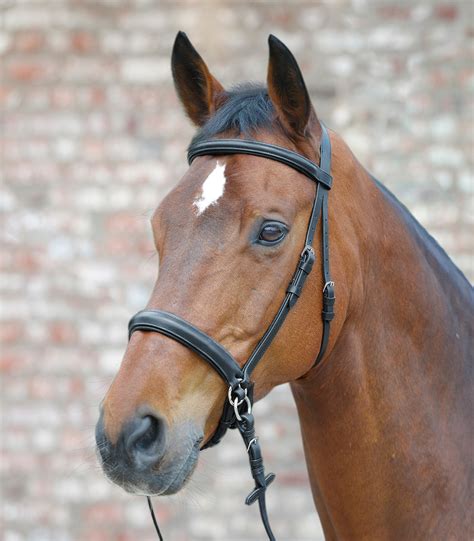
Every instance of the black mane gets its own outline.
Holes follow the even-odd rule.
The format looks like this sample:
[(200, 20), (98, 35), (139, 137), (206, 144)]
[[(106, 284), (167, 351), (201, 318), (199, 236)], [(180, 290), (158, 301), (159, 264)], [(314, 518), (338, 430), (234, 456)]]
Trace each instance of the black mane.
[(242, 135), (246, 137), (251, 137), (259, 129), (269, 129), (273, 124), (275, 116), (274, 108), (265, 86), (246, 83), (248, 84), (236, 86), (226, 93), (227, 100), (206, 123), (201, 128), (192, 140), (192, 144), (207, 140), (227, 131), (231, 131), (236, 135)]

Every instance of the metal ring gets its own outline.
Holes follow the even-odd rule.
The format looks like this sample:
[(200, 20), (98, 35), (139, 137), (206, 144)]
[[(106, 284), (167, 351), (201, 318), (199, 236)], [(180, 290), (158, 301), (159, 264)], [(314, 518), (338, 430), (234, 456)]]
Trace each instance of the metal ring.
[[(231, 405), (234, 405), (234, 401), (232, 399), (232, 394), (234, 391), (233, 387), (231, 386), (229, 386), (228, 393), (228, 399)], [(248, 389), (247, 388), (243, 388), (240, 386), (240, 382), (244, 380), (240, 379), (239, 380), (239, 386), (244, 392), (244, 398), (238, 402), (238, 405), (240, 405), (244, 400), (247, 396), (248, 392)]]
[(250, 400), (248, 396), (245, 396), (243, 400), (239, 402), (237, 399), (233, 402), (231, 402), (234, 408), (234, 412), (236, 417), (238, 421), (241, 421), (242, 419), (238, 409), (241, 404), (245, 401), (247, 405), (247, 414), (250, 414), (252, 411), (252, 405)]

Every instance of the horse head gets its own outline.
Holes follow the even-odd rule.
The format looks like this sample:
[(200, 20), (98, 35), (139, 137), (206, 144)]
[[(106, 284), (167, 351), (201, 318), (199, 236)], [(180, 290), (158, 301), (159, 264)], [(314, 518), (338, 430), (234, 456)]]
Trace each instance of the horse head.
[[(273, 320), (286, 294), (289, 281), (300, 257), (315, 198), (316, 185), (296, 170), (281, 163), (252, 155), (233, 154), (222, 156), (198, 156), (177, 185), (154, 212), (151, 222), (159, 262), (159, 274), (146, 309), (166, 311), (186, 320), (226, 348), (242, 367)], [(200, 450), (215, 432), (228, 391), (220, 376), (194, 352), (164, 335), (139, 330), (132, 334), (121, 367), (104, 399), (97, 428), (97, 440), (106, 474), (127, 491), (151, 495), (175, 493), (183, 486), (195, 468)], [(318, 163), (322, 131), (296, 60), (291, 53), (277, 38), (270, 36), (267, 86), (243, 85), (228, 91), (216, 80), (185, 34), (178, 33), (172, 55), (172, 71), (177, 92), (187, 114), (199, 130), (192, 143), (223, 138), (249, 139), (282, 147)], [(319, 265), (305, 286), (309, 291), (292, 312), (252, 375), (254, 398), (259, 399), (276, 386), (305, 376), (310, 370), (319, 351), (323, 322), (313, 315), (321, 312), (321, 288), (324, 281)]]

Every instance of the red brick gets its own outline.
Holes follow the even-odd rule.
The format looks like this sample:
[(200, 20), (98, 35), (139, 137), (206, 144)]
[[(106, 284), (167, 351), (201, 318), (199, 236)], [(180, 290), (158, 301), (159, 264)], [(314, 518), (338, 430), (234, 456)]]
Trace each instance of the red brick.
[(30, 31), (28, 32), (20, 32), (15, 36), (14, 45), (14, 50), (18, 52), (27, 53), (37, 52), (43, 49), (45, 43), (44, 34), (41, 32)]
[(443, 4), (436, 6), (435, 11), (436, 16), (441, 19), (447, 21), (452, 21), (456, 19), (458, 15), (458, 7), (454, 4)]
[(42, 399), (46, 399), (50, 400), (55, 398), (56, 394), (55, 385), (55, 378), (51, 377), (52, 376), (46, 377), (37, 376), (30, 379), (29, 394), (31, 398), (35, 399), (39, 398)]
[(378, 8), (378, 12), (383, 19), (406, 20), (410, 18), (411, 14), (411, 7), (397, 4), (387, 4), (389, 5), (384, 5)]
[(123, 521), (123, 514), (121, 509), (114, 503), (105, 502), (96, 504), (92, 507), (87, 509), (84, 517), (87, 522), (98, 523), (108, 522), (111, 523), (117, 523)]
[(40, 270), (41, 266), (41, 257), (39, 253), (31, 251), (25, 251), (16, 253), (14, 259), (16, 267), (19, 271), (26, 273), (31, 274)]
[(58, 108), (69, 108), (73, 106), (75, 102), (75, 92), (74, 88), (57, 85), (52, 90), (52, 103), (53, 107)]
[(49, 334), (52, 344), (64, 344), (73, 343), (75, 340), (77, 335), (76, 330), (72, 324), (68, 322), (55, 322), (50, 324)]
[(15, 353), (7, 351), (6, 352), (4, 347), (3, 352), (0, 352), (0, 371), (5, 374), (19, 372), (21, 373), (25, 359), (22, 355)]
[(14, 80), (20, 82), (34, 82), (39, 80), (46, 75), (47, 71), (43, 64), (36, 62), (24, 60), (18, 60), (10, 63), (7, 68), (7, 74)]
[(24, 330), (24, 324), (20, 321), (12, 321), (8, 322), (3, 322), (0, 327), (0, 343), (6, 344), (18, 341), (23, 334)]
[(71, 38), (71, 45), (73, 50), (78, 53), (90, 53), (94, 51), (97, 47), (97, 40), (95, 36), (89, 32), (80, 31), (72, 33)]

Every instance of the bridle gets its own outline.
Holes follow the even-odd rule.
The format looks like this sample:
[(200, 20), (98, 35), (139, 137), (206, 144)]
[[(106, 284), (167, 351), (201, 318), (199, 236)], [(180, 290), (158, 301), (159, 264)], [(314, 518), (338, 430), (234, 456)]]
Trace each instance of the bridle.
[[(305, 282), (313, 267), (316, 257), (312, 246), (318, 220), (321, 215), (321, 243), (323, 282), (322, 291), (323, 303), (322, 316), (323, 328), (320, 349), (312, 367), (317, 365), (323, 357), (328, 344), (330, 329), (330, 323), (334, 316), (334, 283), (331, 279), (329, 263), (328, 194), (332, 183), (331, 170), (331, 144), (326, 128), (321, 124), (320, 165), (291, 150), (270, 144), (252, 140), (230, 139), (214, 139), (192, 144), (188, 150), (188, 161), (190, 165), (197, 156), (243, 154), (267, 158), (284, 164), (303, 174), (316, 183), (316, 191), (305, 239), (304, 247), (280, 308), (243, 367), (239, 365), (229, 352), (219, 343), (184, 319), (174, 314), (159, 310), (144, 310), (137, 313), (129, 322), (129, 339), (136, 330), (160, 333), (180, 343), (196, 353), (214, 368), (228, 386), (228, 399), (224, 404), (223, 412), (216, 430), (203, 449), (219, 443), (228, 428), (238, 428), (248, 453), (251, 473), (256, 485), (245, 501), (248, 506), (258, 500), (262, 521), (270, 541), (275, 541), (269, 522), (266, 509), (265, 494), (267, 488), (275, 478), (273, 472), (265, 476), (262, 454), (255, 432), (252, 410), (253, 400), (253, 385), (251, 374), (278, 332), (288, 314), (300, 296)], [(158, 537), (163, 539), (156, 520), (149, 496), (148, 502)]]

